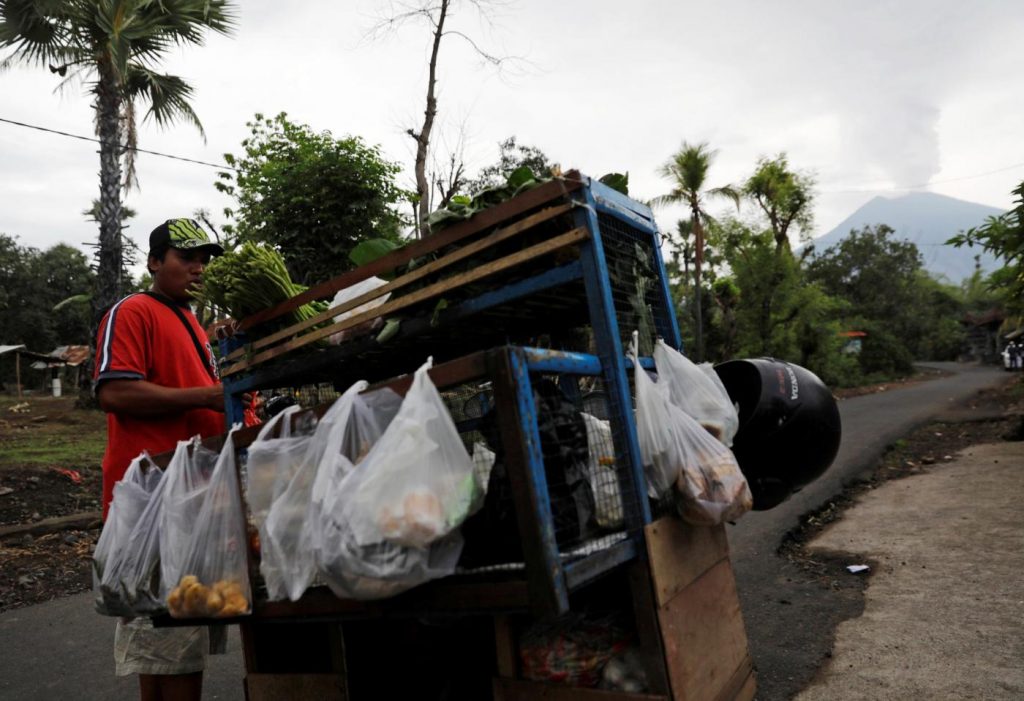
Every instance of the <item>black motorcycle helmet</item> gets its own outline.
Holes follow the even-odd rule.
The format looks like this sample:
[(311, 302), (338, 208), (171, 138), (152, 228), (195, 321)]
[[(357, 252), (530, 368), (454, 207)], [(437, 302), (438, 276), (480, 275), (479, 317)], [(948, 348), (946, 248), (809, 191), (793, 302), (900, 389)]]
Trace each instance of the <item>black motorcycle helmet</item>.
[(714, 367), (731, 399), (739, 405), (739, 426), (732, 448), (751, 489), (755, 510), (771, 509), (786, 500), (793, 492), (815, 480), (833, 463), (840, 444), (841, 424), (837, 404), (831, 392), (817, 376), (801, 366), (770, 358), (727, 361)]

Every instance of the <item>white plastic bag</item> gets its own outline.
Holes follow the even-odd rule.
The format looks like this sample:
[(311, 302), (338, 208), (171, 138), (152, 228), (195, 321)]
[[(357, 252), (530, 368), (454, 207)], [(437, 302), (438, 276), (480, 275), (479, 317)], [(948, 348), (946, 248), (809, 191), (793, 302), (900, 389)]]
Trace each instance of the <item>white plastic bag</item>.
[(660, 384), (664, 384), (670, 400), (708, 430), (726, 446), (731, 446), (739, 425), (738, 414), (723, 384), (709, 363), (697, 365), (659, 338), (655, 346), (654, 357)]
[(634, 367), (636, 406), (636, 428), (639, 447), (647, 479), (649, 496), (656, 498), (666, 496), (679, 476), (686, 452), (681, 436), (674, 426), (681, 423), (680, 417), (690, 418), (683, 411), (669, 400), (662, 387), (658, 387), (641, 366), (635, 354), (636, 332), (631, 356)]
[(361, 381), (351, 386), (325, 413), (301, 455), (293, 456), (296, 469), (285, 489), (274, 501), (261, 531), (261, 573), (265, 580), (270, 600), (290, 599), (297, 601), (315, 578), (317, 559), (322, 540), (322, 516), (325, 499), (340, 481), (369, 451), (398, 410), (402, 399), (390, 389), (364, 394), (368, 383)]
[[(189, 448), (195, 444), (194, 440), (178, 442), (174, 453), (162, 477), (153, 489), (148, 503), (132, 529), (114, 577), (125, 602), (133, 614), (146, 615), (163, 611), (165, 607), (165, 593), (162, 581), (163, 559), (161, 549), (165, 539), (164, 530), (169, 521), (165, 518), (168, 502), (178, 503), (180, 497), (169, 496), (187, 491), (182, 483), (196, 481), (187, 474), (197, 472)], [(173, 546), (168, 545), (169, 551), (179, 552), (187, 548), (187, 536), (178, 532)], [(199, 454), (199, 465), (205, 464), (209, 450)], [(178, 519), (171, 519), (176, 528), (180, 525)]]
[(163, 476), (163, 471), (150, 461), (149, 455), (144, 452), (132, 461), (121, 480), (114, 484), (113, 497), (104, 526), (93, 555), (93, 586), (96, 610), (105, 615), (131, 615), (131, 611), (125, 599), (119, 576), (124, 558), (128, 550), (129, 537), (150, 501), (152, 493)]
[(461, 525), (473, 507), (479, 505), (479, 490), (472, 459), (466, 450), (440, 395), (427, 374), (433, 361), (429, 360), (418, 370), (397, 414), (383, 435), (357, 470), (346, 481), (338, 501), (358, 545), (372, 545), (384, 542), (415, 548), (425, 548)]
[[(387, 284), (385, 280), (375, 277), (370, 277), (337, 292), (331, 303), (331, 308), (336, 307)], [(391, 295), (390, 291), (349, 311), (341, 313), (333, 318), (335, 323), (364, 313), (382, 305), (387, 302)], [(331, 335), (328, 342), (334, 345), (338, 345), (357, 334), (362, 325), (347, 329)], [(368, 324), (372, 329), (373, 325), (372, 319)]]
[(696, 525), (713, 525), (736, 519), (752, 507), (752, 497), (748, 486), (731, 451), (685, 412), (669, 400), (666, 392), (649, 378), (634, 357), (637, 406), (636, 418), (639, 447), (648, 477), (651, 496), (663, 497), (671, 486), (675, 485), (674, 496), (679, 514), (687, 521)]
[(579, 412), (586, 426), (588, 450), (587, 478), (594, 496), (595, 508), (595, 520), (600, 527), (611, 529), (622, 527), (624, 512), (618, 476), (615, 470), (615, 454), (610, 423), (606, 420), (602, 420), (584, 412)]
[(167, 597), (168, 610), (173, 618), (230, 618), (251, 612), (251, 594), (247, 561), (247, 532), (236, 462), (233, 436), (242, 425), (236, 424), (226, 438), (217, 460), (195, 521), (182, 564), (182, 576), (172, 584)]
[[(295, 404), (286, 408), (265, 423), (249, 448), (246, 463), (246, 498), (254, 528), (260, 530), (273, 502), (284, 490), (290, 482), (311, 439), (310, 435), (292, 435), (292, 416), (302, 408)], [(270, 438), (275, 427), (280, 424), (282, 428), (277, 438)]]
[(218, 454), (202, 446), (199, 437), (195, 436), (192, 440), (179, 444), (165, 473), (162, 497), (163, 508), (159, 531), (160, 575), (162, 584), (160, 594), (163, 599), (180, 579), (183, 574), (184, 561), (209, 484), (212, 473), (218, 459)]

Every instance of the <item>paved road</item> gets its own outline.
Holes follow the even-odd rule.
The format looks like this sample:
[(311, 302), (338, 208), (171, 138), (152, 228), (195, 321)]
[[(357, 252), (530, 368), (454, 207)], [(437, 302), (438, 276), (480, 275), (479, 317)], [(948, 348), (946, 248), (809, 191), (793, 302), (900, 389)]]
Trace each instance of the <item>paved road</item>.
[[(860, 595), (844, 597), (843, 591), (831, 596), (773, 554), (785, 533), (797, 524), (799, 515), (820, 505), (842, 489), (843, 483), (870, 467), (888, 444), (980, 389), (1006, 381), (1006, 375), (995, 369), (949, 364), (940, 366), (956, 373), (952, 376), (880, 394), (842, 401), (844, 441), (836, 462), (827, 475), (775, 510), (746, 516), (729, 534), (748, 633), (764, 700), (789, 698), (810, 680), (830, 645), (832, 627), (861, 605)], [(93, 614), (89, 593), (0, 614), (0, 697), (6, 701), (124, 699), (136, 697), (135, 678), (119, 679), (112, 675), (113, 621)], [(204, 699), (241, 700), (242, 667), (237, 633), (233, 631), (227, 656), (212, 657), (206, 679)]]
[(786, 533), (798, 525), (800, 516), (825, 504), (848, 483), (871, 470), (888, 445), (932, 419), (951, 410), (982, 389), (1006, 382), (1009, 376), (997, 368), (953, 363), (929, 364), (955, 374), (882, 393), (844, 400), (839, 403), (844, 437), (836, 461), (824, 476), (773, 510), (745, 515), (729, 532), (731, 550), (751, 651), (758, 672), (759, 700), (789, 699), (809, 682), (831, 648), (832, 634), (837, 622), (860, 614), (864, 600), (856, 587), (829, 592), (775, 553)]

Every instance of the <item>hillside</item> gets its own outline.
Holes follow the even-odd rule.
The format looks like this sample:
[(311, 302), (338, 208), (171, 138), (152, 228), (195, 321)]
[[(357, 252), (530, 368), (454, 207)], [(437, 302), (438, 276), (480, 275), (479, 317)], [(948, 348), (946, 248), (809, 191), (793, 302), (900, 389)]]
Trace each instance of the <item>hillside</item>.
[[(876, 197), (858, 209), (828, 233), (814, 239), (815, 249), (820, 252), (837, 243), (850, 233), (851, 229), (860, 229), (865, 226), (885, 223), (894, 229), (898, 237), (915, 243), (920, 250), (926, 270), (936, 275), (945, 275), (950, 282), (957, 283), (972, 274), (974, 269), (974, 256), (981, 252), (978, 248), (954, 248), (943, 244), (947, 239), (960, 231), (980, 224), (989, 216), (1002, 214), (1002, 210), (933, 193), (919, 192), (893, 198)], [(982, 254), (981, 265), (984, 271), (989, 272), (999, 267), (994, 257), (988, 254)]]

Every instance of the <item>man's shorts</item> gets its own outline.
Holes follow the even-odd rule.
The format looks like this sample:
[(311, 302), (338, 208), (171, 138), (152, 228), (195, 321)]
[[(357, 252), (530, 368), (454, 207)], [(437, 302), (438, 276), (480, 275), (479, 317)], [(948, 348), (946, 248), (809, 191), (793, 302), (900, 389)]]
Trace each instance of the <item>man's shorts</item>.
[(161, 675), (186, 674), (204, 670), (209, 645), (209, 635), (206, 627), (178, 627), (154, 628), (151, 619), (142, 617), (132, 619), (127, 623), (122, 619), (118, 620), (115, 635), (114, 655), (116, 675), (121, 676), (136, 674)]

